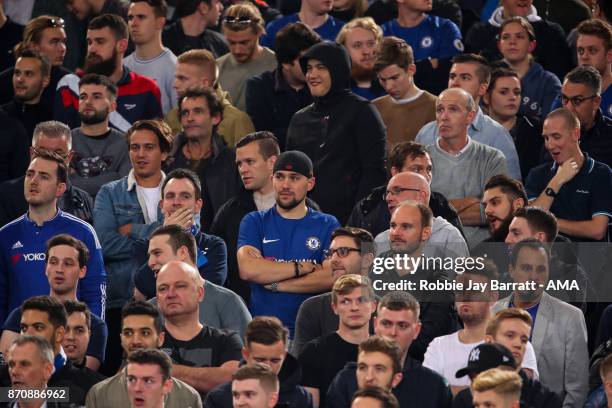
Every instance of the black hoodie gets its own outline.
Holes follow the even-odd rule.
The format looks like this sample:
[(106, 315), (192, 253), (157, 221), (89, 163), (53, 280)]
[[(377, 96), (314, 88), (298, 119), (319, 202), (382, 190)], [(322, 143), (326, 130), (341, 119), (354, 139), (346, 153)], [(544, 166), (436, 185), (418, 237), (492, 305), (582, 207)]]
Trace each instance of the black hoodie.
[(329, 42), (322, 42), (310, 48), (300, 60), (301, 68), (306, 74), (306, 65), (309, 59), (316, 59), (328, 68), (331, 79), (331, 87), (325, 96), (313, 98), (314, 102), (294, 115), (289, 125), (286, 150), (300, 150), (310, 157), (314, 165), (315, 186), (310, 197), (319, 204), (322, 211), (336, 216), (341, 224), (345, 224), (355, 203), (368, 194), (372, 189), (386, 182), (385, 161), (386, 149), (385, 145), (386, 135), (384, 124), (378, 112), (370, 102), (354, 94), (349, 90), (351, 72), (349, 55), (341, 45)]
[[(284, 407), (297, 408), (312, 408), (313, 404), (312, 397), (309, 392), (299, 385), (301, 378), (301, 370), (297, 359), (291, 355), (287, 354), (280, 371), (278, 375), (280, 385), (278, 402), (276, 406), (278, 408)], [(233, 408), (231, 388), (231, 381), (217, 387), (208, 393), (203, 405), (207, 408)]]

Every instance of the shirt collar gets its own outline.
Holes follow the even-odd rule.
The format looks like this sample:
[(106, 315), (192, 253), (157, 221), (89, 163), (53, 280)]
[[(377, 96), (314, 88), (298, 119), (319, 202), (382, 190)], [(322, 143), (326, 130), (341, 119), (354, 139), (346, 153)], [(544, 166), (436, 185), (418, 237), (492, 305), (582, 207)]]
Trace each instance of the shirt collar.
[[(56, 214), (48, 220), (44, 221), (43, 226), (47, 223), (51, 222), (58, 218), (59, 214), (60, 216), (61, 211), (58, 207), (56, 213)], [(25, 217), (26, 221), (32, 224), (36, 224), (34, 221), (29, 218), (29, 212), (30, 211), (26, 212)]]
[[(591, 173), (594, 167), (595, 162), (594, 159), (590, 158), (586, 152), (583, 152), (584, 158), (584, 162), (578, 174), (585, 172), (589, 175)], [(556, 172), (558, 165), (557, 163), (553, 161), (553, 163), (550, 169), (552, 172)]]
[(483, 127), (484, 123), (483, 124), (484, 119), (484, 115), (480, 107), (478, 107), (476, 114), (474, 118), (474, 119), (470, 125), (470, 128), (476, 131), (481, 131)]
[(452, 155), (443, 149), (441, 147), (439, 143), (440, 139), (439, 137), (436, 141), (436, 143), (438, 148), (442, 151), (450, 156), (457, 157), (461, 156), (470, 146), (472, 143), (472, 139), (471, 139), (468, 134), (467, 139), (468, 139), (466, 145), (456, 154)]
[[(134, 175), (134, 171), (135, 170), (131, 169), (127, 177), (127, 191), (130, 191), (137, 185), (136, 180)], [(161, 171), (162, 176), (159, 184), (158, 187), (161, 187), (166, 177), (165, 172)]]

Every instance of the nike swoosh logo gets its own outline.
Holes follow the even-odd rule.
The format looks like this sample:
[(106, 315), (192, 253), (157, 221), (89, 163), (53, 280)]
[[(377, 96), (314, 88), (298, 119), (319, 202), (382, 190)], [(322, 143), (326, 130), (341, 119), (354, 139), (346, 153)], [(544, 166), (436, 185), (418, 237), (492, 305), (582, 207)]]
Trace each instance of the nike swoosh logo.
[(265, 244), (275, 242), (280, 240), (278, 239), (268, 239), (264, 238), (263, 240), (263, 244)]

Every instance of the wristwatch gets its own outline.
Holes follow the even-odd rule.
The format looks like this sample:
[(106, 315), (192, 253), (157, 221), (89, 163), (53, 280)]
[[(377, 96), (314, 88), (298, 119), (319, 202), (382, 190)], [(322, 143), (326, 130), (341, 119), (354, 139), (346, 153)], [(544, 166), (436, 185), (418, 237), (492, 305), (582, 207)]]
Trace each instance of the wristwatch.
[(557, 196), (558, 194), (558, 193), (554, 191), (551, 187), (547, 187), (544, 191), (545, 195), (550, 196), (548, 197), (553, 197), (553, 198)]
[(274, 282), (269, 285), (269, 290), (273, 292), (278, 292), (278, 282)]

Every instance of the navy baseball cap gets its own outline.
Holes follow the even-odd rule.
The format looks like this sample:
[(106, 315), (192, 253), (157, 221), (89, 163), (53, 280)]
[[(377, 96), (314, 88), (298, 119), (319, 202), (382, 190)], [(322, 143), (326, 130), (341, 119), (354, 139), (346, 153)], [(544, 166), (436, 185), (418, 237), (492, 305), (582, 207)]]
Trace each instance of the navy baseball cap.
[(460, 378), (469, 374), (478, 374), (484, 371), (501, 366), (508, 366), (516, 369), (518, 367), (513, 355), (506, 347), (500, 344), (492, 343), (483, 343), (473, 348), (469, 355), (467, 366), (461, 369), (456, 372), (456, 378)]

